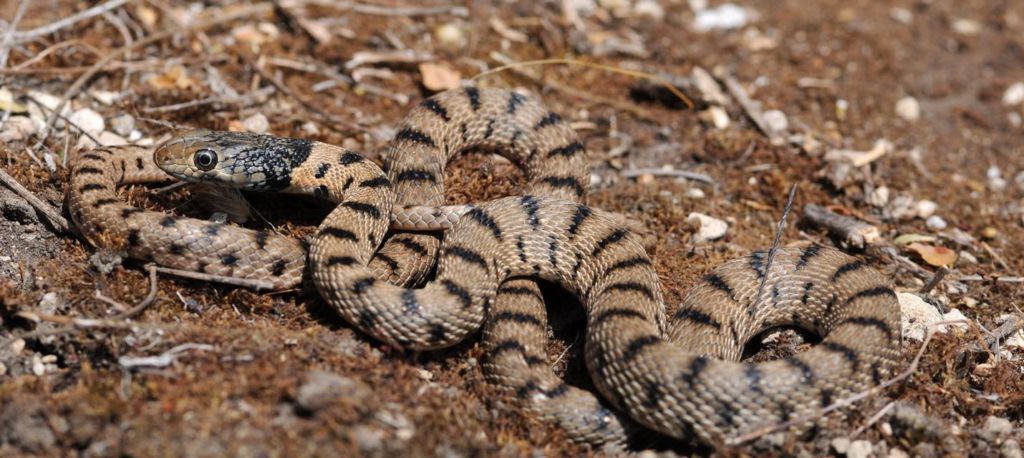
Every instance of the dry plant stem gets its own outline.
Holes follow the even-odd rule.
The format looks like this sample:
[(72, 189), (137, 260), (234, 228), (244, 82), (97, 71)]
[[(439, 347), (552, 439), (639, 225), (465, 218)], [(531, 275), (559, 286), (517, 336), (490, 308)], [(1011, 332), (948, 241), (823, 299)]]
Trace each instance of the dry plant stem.
[(15, 33), (13, 37), (15, 42), (21, 42), (33, 40), (52, 33), (75, 24), (76, 23), (100, 15), (118, 8), (133, 0), (111, 0), (107, 2), (82, 11), (78, 13), (52, 23), (26, 31)]
[(157, 272), (163, 273), (189, 279), (202, 281), (219, 283), (234, 286), (249, 288), (257, 291), (273, 289), (273, 285), (268, 282), (257, 280), (252, 280), (214, 275), (201, 272), (190, 271), (156, 266), (155, 268)]
[(837, 214), (817, 205), (809, 204), (804, 207), (804, 220), (815, 226), (824, 228), (829, 232), (839, 237), (845, 242), (857, 248), (862, 248), (876, 241), (881, 236), (878, 228), (851, 217)]
[(730, 75), (725, 74), (717, 76), (730, 94), (739, 104), (745, 113), (754, 123), (763, 134), (770, 139), (775, 140), (777, 136), (770, 128), (764, 119), (762, 111), (758, 103), (752, 100), (744, 88)]
[(884, 407), (874, 414), (865, 424), (861, 426), (850, 435), (851, 439), (857, 437), (865, 431), (869, 427), (874, 424), (884, 416), (895, 407), (895, 401), (890, 401), (892, 402), (887, 403)]
[(64, 94), (52, 114), (48, 116), (46, 124), (40, 135), (40, 139), (37, 147), (45, 141), (57, 118), (55, 114), (60, 113), (69, 101), (80, 92), (84, 85), (94, 76), (104, 69), (107, 64), (120, 57), (140, 48), (163, 40), (178, 34), (198, 31), (241, 18), (259, 14), (271, 12), (274, 5), (267, 3), (261, 3), (246, 7), (232, 13), (196, 22), (181, 28), (167, 29), (120, 48), (103, 56), (71, 85)]
[(683, 178), (708, 184), (717, 185), (715, 179), (708, 175), (696, 172), (680, 170), (668, 170), (656, 168), (635, 168), (623, 170), (620, 172), (623, 177), (628, 178), (635, 178), (647, 174), (655, 176)]
[[(797, 187), (795, 182), (791, 187), (782, 215), (778, 223), (773, 243), (766, 256), (765, 272), (769, 272), (781, 241), (782, 235), (785, 229), (788, 217), (791, 210)], [(756, 297), (760, 300), (765, 285), (767, 281), (767, 275), (762, 280), (759, 286)]]
[(67, 220), (61, 216), (59, 211), (49, 204), (40, 199), (11, 176), (5, 170), (0, 170), (0, 181), (28, 202), (34, 208), (45, 216), (50, 222), (52, 226), (60, 232), (65, 233), (70, 231), (70, 226)]
[(1002, 257), (991, 248), (986, 242), (982, 241), (981, 245), (990, 256), (1005, 270), (1010, 270), (1009, 266)]
[(116, 320), (122, 320), (132, 318), (144, 312), (154, 301), (158, 290), (157, 285), (157, 270), (155, 265), (152, 264), (148, 266), (149, 274), (150, 288), (146, 297), (130, 309), (124, 310), (123, 305), (107, 297), (98, 291), (94, 294), (96, 298), (108, 303), (119, 305), (123, 311), (113, 316), (111, 319)]
[(747, 434), (728, 439), (727, 444), (731, 446), (737, 446), (752, 441), (770, 433), (810, 422), (824, 416), (831, 412), (853, 404), (882, 391), (911, 376), (917, 369), (924, 352), (934, 335), (938, 327), (947, 325), (967, 323), (967, 320), (951, 320), (929, 324), (928, 332), (917, 353), (908, 368), (898, 375), (880, 384), (848, 397), (839, 400), (817, 412), (799, 417), (789, 421), (767, 426)]
[(321, 0), (293, 0), (281, 2), (283, 6), (291, 8), (308, 4), (312, 4), (350, 10), (358, 14), (385, 16), (403, 16), (407, 17), (416, 16), (441, 15), (450, 15), (464, 17), (469, 16), (469, 10), (463, 6), (456, 5), (425, 7), (381, 6), (362, 3)]
[(942, 265), (936, 272), (928, 282), (919, 290), (919, 294), (927, 294), (931, 292), (936, 286), (938, 286), (948, 273), (949, 269)]
[(15, 14), (4, 35), (2, 42), (0, 42), (0, 69), (6, 68), (9, 55), (11, 42), (17, 27), (21, 20), (29, 3), (29, 0), (21, 0)]

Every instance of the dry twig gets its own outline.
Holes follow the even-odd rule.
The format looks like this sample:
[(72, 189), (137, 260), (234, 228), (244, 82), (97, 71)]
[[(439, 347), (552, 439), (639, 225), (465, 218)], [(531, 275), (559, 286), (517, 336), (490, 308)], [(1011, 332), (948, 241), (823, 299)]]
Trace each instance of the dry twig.
[(359, 14), (385, 16), (402, 16), (406, 17), (436, 15), (449, 15), (466, 17), (470, 14), (467, 7), (456, 5), (418, 7), (386, 6), (327, 0), (293, 0), (281, 2), (286, 8), (292, 8), (306, 4), (312, 4), (348, 10)]
[(647, 174), (654, 176), (674, 177), (683, 178), (710, 184), (717, 185), (716, 181), (711, 176), (696, 172), (681, 170), (669, 170), (657, 168), (634, 168), (621, 171), (621, 175), (626, 178), (635, 178)]
[(716, 75), (728, 91), (733, 98), (737, 101), (744, 112), (754, 123), (761, 132), (772, 141), (780, 140), (779, 133), (773, 131), (764, 118), (764, 114), (759, 104), (752, 99), (747, 92), (732, 75), (724, 74)]
[(0, 181), (24, 199), (34, 208), (45, 216), (50, 222), (54, 229), (64, 233), (70, 231), (70, 226), (67, 220), (61, 216), (59, 211), (49, 204), (40, 199), (11, 176), (5, 171), (0, 168)]
[(839, 237), (845, 242), (858, 248), (862, 248), (879, 240), (881, 236), (878, 228), (851, 217), (837, 214), (815, 204), (807, 204), (804, 208), (804, 221), (818, 227), (822, 227), (834, 235)]
[(214, 275), (199, 272), (169, 268), (167, 267), (157, 266), (155, 268), (157, 272), (200, 281), (220, 283), (223, 284), (248, 288), (258, 291), (263, 290), (273, 290), (273, 284), (266, 281)]
[(93, 17), (98, 16), (118, 8), (132, 0), (111, 0), (107, 2), (87, 9), (52, 23), (26, 31), (14, 33), (13, 38), (15, 42), (23, 42), (33, 40), (53, 33), (81, 21), (89, 19)]
[(19, 4), (14, 16), (5, 33), (2, 42), (0, 42), (0, 69), (6, 68), (10, 50), (10, 46), (16, 29), (22, 18), (29, 3), (29, 0), (22, 0)]

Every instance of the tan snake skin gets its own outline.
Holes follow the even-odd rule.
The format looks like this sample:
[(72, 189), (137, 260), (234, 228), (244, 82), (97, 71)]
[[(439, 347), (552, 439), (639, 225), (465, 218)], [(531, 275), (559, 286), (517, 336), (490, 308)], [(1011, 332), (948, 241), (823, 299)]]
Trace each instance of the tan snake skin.
[[(346, 169), (373, 165), (337, 151), (316, 158), (331, 163), (336, 175), (316, 177), (323, 164), (306, 157), (296, 165), (289, 154), (254, 154), (262, 163), (248, 163), (228, 154), (213, 167), (245, 163), (245, 171), (202, 175), (240, 185), (277, 180), (269, 189), (296, 186), (341, 202), (323, 223), (309, 251), (313, 277), (322, 295), (350, 322), (378, 338), (408, 348), (437, 348), (454, 344), (479, 328), (487, 314), (502, 327), (500, 336), (488, 331), (492, 363), (501, 367), (516, 359), (529, 375), (498, 379), (536, 406), (561, 405), (557, 418), (572, 431), (572, 418), (586, 418), (577, 436), (587, 440), (620, 440), (623, 426), (606, 407), (549, 375), (542, 344), (546, 322), (539, 302), (520, 301), (536, 292), (509, 288), (509, 278), (528, 277), (550, 280), (579, 295), (587, 313), (586, 362), (594, 382), (605, 399), (643, 425), (678, 438), (695, 437), (712, 445), (755, 428), (807, 413), (880, 380), (893, 368), (899, 353), (896, 296), (876, 271), (835, 250), (817, 246), (779, 250), (769, 270), (763, 251), (723, 265), (692, 290), (677, 312), (666, 321), (656, 274), (638, 239), (605, 213), (570, 201), (536, 196), (506, 198), (478, 205), (459, 221), (444, 240), (435, 280), (422, 289), (407, 289), (378, 280), (368, 265), (388, 226), (395, 192), (382, 176), (346, 186)], [(406, 133), (407, 140), (420, 145), (449, 145), (460, 121), (481, 121), (495, 133), (512, 120), (533, 128), (529, 135), (550, 140), (568, 139), (545, 131), (550, 127), (509, 109), (509, 95), (505, 105), (474, 104), (471, 90), (449, 92), (429, 100), (444, 100), (447, 117), (435, 128), (413, 117), (408, 123), (417, 133)], [(737, 363), (744, 342), (766, 327), (796, 325), (826, 336), (823, 342), (811, 350), (783, 360), (754, 364)], [(83, 189), (82, 167), (109, 166), (113, 172), (87, 170), (85, 176), (116, 178), (127, 168), (99, 155), (92, 165), (76, 165), (71, 190), (72, 208), (89, 212), (121, 204), (105, 202), (98, 188)], [(485, 106), (506, 107), (504, 119), (493, 109), (470, 118), (451, 115), (467, 108), (473, 113)], [(550, 191), (573, 190), (564, 180), (553, 184)], [(191, 154), (192, 167), (199, 149), (177, 149)], [(148, 249), (172, 251), (147, 240)], [(410, 169), (392, 166), (392, 177)], [(403, 200), (403, 205), (438, 204)], [(501, 307), (499, 297), (508, 296), (509, 303)], [(330, 148), (316, 143), (310, 151)], [(763, 281), (762, 297), (754, 297)]]

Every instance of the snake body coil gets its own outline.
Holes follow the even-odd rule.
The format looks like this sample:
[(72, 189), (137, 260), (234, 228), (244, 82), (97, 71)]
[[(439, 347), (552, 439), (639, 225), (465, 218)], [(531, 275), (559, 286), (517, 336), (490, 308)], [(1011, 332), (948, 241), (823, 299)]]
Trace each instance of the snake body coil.
[[(620, 440), (628, 426), (612, 413), (620, 410), (643, 425), (677, 438), (696, 437), (712, 445), (754, 429), (810, 413), (884, 378), (893, 368), (899, 355), (898, 311), (894, 293), (876, 271), (839, 251), (819, 246), (779, 250), (769, 266), (764, 251), (724, 264), (692, 289), (676, 313), (666, 318), (657, 274), (637, 238), (607, 213), (565, 199), (583, 196), (587, 175), (580, 145), (559, 120), (534, 101), (503, 91), (471, 88), (444, 93), (424, 101), (404, 123), (392, 145), (398, 151), (414, 148), (425, 161), (399, 160), (388, 163), (390, 181), (370, 162), (337, 148), (306, 141), (305, 151), (274, 154), (265, 145), (285, 140), (241, 134), (187, 135), (156, 152), (156, 161), (179, 177), (256, 188), (310, 193), (340, 202), (321, 226), (310, 247), (309, 262), (318, 291), (343, 317), (370, 335), (406, 348), (429, 349), (455, 344), (479, 328), (487, 317), (492, 321), (487, 336), (493, 379), (513, 388), (517, 395), (585, 441)], [(408, 235), (383, 261), (378, 253), (397, 197), (399, 211), (442, 204), (437, 195), (444, 162), (463, 147), (480, 145), (511, 148), (528, 175), (530, 195), (500, 199), (468, 208), (441, 244), (436, 279), (421, 289), (411, 289), (381, 280), (382, 276), (399, 283), (413, 283), (435, 244), (423, 235)], [(545, 319), (534, 285), (521, 277), (550, 280), (579, 295), (587, 314), (585, 362), (598, 390), (612, 407), (605, 407), (587, 393), (563, 384), (548, 369), (543, 346)], [(826, 337), (821, 344), (806, 352), (781, 360), (753, 364), (737, 362), (745, 342), (768, 327), (796, 325)], [(95, 220), (96, 209), (122, 210), (92, 189), (84, 189), (81, 174), (111, 177), (110, 190), (118, 174), (117, 160), (98, 155), (76, 166), (72, 182), (72, 210), (93, 240), (113, 231)], [(170, 236), (162, 245), (147, 241), (146, 249), (169, 251)], [(198, 234), (203, 243), (213, 243), (217, 234)], [(401, 250), (414, 253), (416, 258), (406, 263)], [(211, 151), (217, 159), (209, 163), (202, 153)], [(102, 164), (114, 172), (93, 173)], [(152, 255), (137, 248), (133, 255)]]

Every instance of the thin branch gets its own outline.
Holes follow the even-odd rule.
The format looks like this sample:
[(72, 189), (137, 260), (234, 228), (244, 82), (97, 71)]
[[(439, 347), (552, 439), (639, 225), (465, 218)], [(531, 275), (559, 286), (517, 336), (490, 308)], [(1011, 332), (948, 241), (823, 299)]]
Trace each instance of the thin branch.
[(0, 69), (6, 68), (10, 50), (10, 46), (18, 24), (19, 24), (26, 10), (30, 0), (22, 0), (19, 4), (14, 17), (9, 25), (0, 45)]
[(150, 288), (147, 296), (133, 307), (128, 309), (122, 304), (104, 295), (97, 290), (94, 297), (115, 307), (123, 311), (110, 318), (114, 320), (123, 320), (135, 317), (140, 314), (154, 302), (157, 292), (157, 270), (155, 265), (152, 264), (148, 266), (150, 282)]
[(324, 0), (294, 0), (282, 2), (282, 6), (291, 8), (308, 4), (331, 7), (348, 10), (359, 14), (383, 16), (401, 16), (406, 17), (436, 15), (450, 15), (462, 17), (466, 17), (470, 14), (468, 8), (458, 5), (447, 5), (427, 7), (418, 7), (388, 6)]
[(786, 227), (788, 217), (791, 210), (797, 188), (796, 182), (791, 187), (783, 213), (778, 223), (773, 243), (767, 254), (767, 258), (764, 269), (764, 274), (761, 281), (755, 299), (760, 302), (765, 285), (767, 282), (772, 263), (780, 243), (782, 235)]
[(920, 294), (927, 294), (931, 292), (936, 286), (938, 286), (948, 273), (949, 269), (944, 266), (941, 266), (932, 277), (918, 292)]
[(107, 2), (87, 9), (75, 14), (49, 24), (25, 31), (14, 33), (13, 38), (16, 43), (28, 41), (50, 34), (75, 24), (75, 23), (95, 17), (118, 8), (133, 0), (111, 0)]
[(824, 228), (829, 232), (839, 237), (845, 242), (858, 248), (862, 248), (879, 240), (881, 236), (880, 230), (876, 227), (849, 216), (840, 215), (818, 205), (810, 204), (804, 206), (804, 220), (812, 225)]
[(60, 213), (57, 209), (42, 200), (22, 185), (5, 171), (0, 168), (0, 181), (28, 202), (31, 206), (44, 215), (54, 228), (61, 232), (65, 233), (70, 231), (70, 226), (68, 222)]

